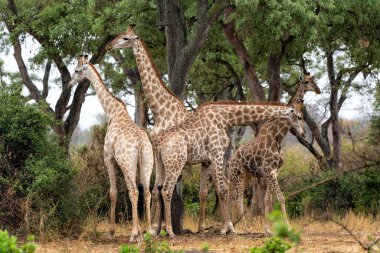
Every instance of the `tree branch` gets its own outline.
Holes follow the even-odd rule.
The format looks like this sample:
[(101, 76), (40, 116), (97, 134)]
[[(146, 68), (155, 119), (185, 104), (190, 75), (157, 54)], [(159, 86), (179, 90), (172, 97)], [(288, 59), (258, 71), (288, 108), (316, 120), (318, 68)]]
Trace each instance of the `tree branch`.
[(166, 26), (167, 59), (169, 70), (169, 78), (173, 92), (176, 96), (181, 96), (184, 90), (187, 76), (190, 68), (197, 56), (200, 50), (204, 44), (208, 35), (209, 30), (211, 26), (221, 14), (223, 10), (228, 4), (227, 0), (217, 0), (210, 6), (208, 0), (198, 0), (197, 8), (196, 23), (193, 31), (190, 35), (185, 24), (183, 11), (180, 4), (177, 0), (166, 0), (164, 8), (165, 9), (164, 22)]
[[(246, 48), (243, 42), (236, 32), (235, 29), (235, 24), (233, 20), (228, 23), (221, 22), (221, 25), (225, 34), (233, 47), (238, 56), (250, 88), (252, 95), (255, 99), (262, 102), (265, 98), (264, 90), (260, 82), (253, 62), (249, 58), (248, 50)], [(224, 16), (224, 20), (227, 20), (228, 18), (236, 9), (232, 6), (228, 6), (225, 10)]]
[(44, 73), (43, 80), (42, 79), (43, 87), (42, 96), (45, 100), (47, 97), (49, 92), (49, 88), (48, 83), (51, 69), (52, 61), (51, 59), (48, 59), (46, 64)]

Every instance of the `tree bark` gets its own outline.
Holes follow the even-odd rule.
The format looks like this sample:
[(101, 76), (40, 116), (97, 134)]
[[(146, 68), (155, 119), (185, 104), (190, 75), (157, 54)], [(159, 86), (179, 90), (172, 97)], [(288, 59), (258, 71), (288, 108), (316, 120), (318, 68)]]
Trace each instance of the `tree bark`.
[(212, 25), (217, 19), (228, 4), (227, 0), (217, 0), (210, 6), (208, 0), (197, 0), (197, 11), (195, 27), (193, 31), (189, 32), (182, 7), (178, 0), (165, 0), (163, 1), (158, 1), (158, 15), (161, 15), (158, 20), (165, 26), (166, 42), (167, 58), (169, 77), (171, 87), (174, 94), (180, 97), (182, 96), (186, 83), (187, 76), (190, 69), (206, 40), (210, 29)]
[(333, 144), (332, 165), (336, 170), (340, 170), (341, 166), (341, 137), (339, 121), (338, 95), (339, 88), (340, 84), (339, 80), (336, 79), (335, 74), (334, 62), (333, 55), (333, 51), (328, 50), (326, 55), (327, 61), (327, 69), (330, 85), (330, 98), (329, 102), (330, 108), (330, 115), (332, 131), (333, 140)]
[(146, 99), (144, 99), (144, 96), (143, 91), (141, 85), (135, 83), (134, 88), (135, 108), (135, 122), (139, 127), (144, 128), (146, 129), (148, 124), (148, 107)]
[[(232, 22), (226, 23), (221, 22), (222, 27), (224, 32), (234, 49), (239, 58), (241, 64), (243, 68), (244, 73), (248, 83), (248, 85), (255, 100), (259, 101), (263, 101), (265, 98), (264, 90), (258, 78), (257, 73), (255, 67), (253, 63), (249, 58), (248, 51), (245, 46), (242, 40), (238, 35), (235, 30), (235, 26), (234, 21), (230, 21)], [(224, 19), (226, 20), (229, 16), (229, 15), (233, 13), (235, 9), (233, 6), (228, 6), (224, 12)]]

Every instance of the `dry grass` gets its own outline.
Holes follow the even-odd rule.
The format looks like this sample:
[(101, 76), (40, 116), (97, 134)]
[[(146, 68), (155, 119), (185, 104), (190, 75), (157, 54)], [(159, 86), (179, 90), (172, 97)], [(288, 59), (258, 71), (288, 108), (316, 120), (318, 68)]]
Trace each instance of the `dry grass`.
[[(219, 222), (208, 219), (207, 224), (211, 229), (202, 235), (196, 234), (187, 234), (179, 236), (169, 240), (173, 249), (189, 251), (190, 250), (201, 250), (205, 244), (209, 245), (210, 252), (248, 252), (249, 248), (262, 245), (266, 239), (263, 233), (263, 224), (264, 220), (261, 218), (254, 219), (248, 216), (249, 234), (240, 234), (236, 236), (222, 236), (218, 235), (217, 230)], [(291, 226), (301, 232), (302, 241), (299, 245), (288, 252), (366, 252), (341, 226), (331, 221), (325, 220), (316, 220), (309, 217), (304, 217), (291, 221)], [(96, 224), (96, 231), (93, 231), (94, 225), (89, 225), (79, 240), (63, 240), (45, 243), (40, 244), (37, 252), (43, 253), (58, 252), (118, 252), (119, 247), (123, 244), (128, 243), (130, 228), (130, 224), (122, 225), (118, 225), (116, 231), (117, 237), (112, 240), (107, 238), (108, 222), (101, 221)], [(380, 237), (380, 216), (373, 218), (367, 216), (359, 215), (350, 212), (345, 216), (340, 218), (334, 217), (333, 219), (349, 228), (363, 243), (370, 243), (375, 238)], [(186, 217), (184, 222), (185, 228), (192, 231), (196, 231), (198, 224), (197, 218), (191, 217)], [(241, 223), (236, 226), (238, 233), (242, 231)], [(168, 240), (163, 238), (157, 238), (157, 240)], [(93, 236), (95, 232), (98, 236)], [(142, 224), (142, 228), (146, 227)]]

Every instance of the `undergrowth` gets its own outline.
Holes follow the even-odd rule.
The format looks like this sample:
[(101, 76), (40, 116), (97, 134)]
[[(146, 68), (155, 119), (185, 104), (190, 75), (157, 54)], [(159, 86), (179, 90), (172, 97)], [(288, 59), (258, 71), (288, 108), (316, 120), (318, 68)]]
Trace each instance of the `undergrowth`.
[(4, 230), (0, 230), (0, 253), (32, 253), (36, 251), (37, 246), (34, 242), (34, 236), (29, 236), (27, 239), (27, 243), (20, 245), (18, 242), (17, 238), (8, 234), (8, 231)]

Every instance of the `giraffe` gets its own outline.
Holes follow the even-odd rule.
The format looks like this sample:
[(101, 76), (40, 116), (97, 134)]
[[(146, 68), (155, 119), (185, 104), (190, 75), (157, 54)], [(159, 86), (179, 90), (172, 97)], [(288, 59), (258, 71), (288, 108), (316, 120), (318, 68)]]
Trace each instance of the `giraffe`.
[[(298, 85), (295, 91), (288, 104), (295, 106), (299, 101), (303, 99), (305, 92), (309, 91), (313, 91), (317, 94), (320, 94), (320, 89), (315, 81), (315, 77), (308, 72), (304, 74), (304, 77), (300, 76), (299, 79)], [(199, 197), (200, 201), (199, 222), (198, 227), (198, 231), (202, 232), (205, 228), (205, 209), (206, 205), (205, 205), (207, 197), (208, 191), (208, 183), (210, 175), (210, 170), (206, 169), (201, 170), (200, 186)], [(266, 188), (266, 184), (262, 185)], [(259, 135), (261, 130), (259, 130)]]
[(104, 151), (104, 161), (109, 175), (110, 183), (110, 191), (111, 209), (110, 214), (111, 218), (110, 227), (110, 236), (113, 237), (115, 230), (115, 207), (117, 198), (116, 177), (115, 169), (117, 165), (122, 169), (127, 186), (130, 200), (132, 204), (132, 214), (133, 226), (130, 241), (134, 241), (138, 239), (139, 231), (138, 215), (137, 211), (138, 191), (136, 183), (137, 164), (140, 168), (140, 176), (144, 189), (144, 197), (146, 208), (147, 231), (151, 232), (151, 219), (150, 208), (151, 195), (149, 189), (150, 178), (153, 168), (153, 163), (154, 159), (152, 146), (145, 131), (139, 128), (133, 121), (127, 112), (125, 104), (111, 93), (107, 89), (95, 67), (88, 61), (87, 57), (79, 56), (77, 65), (74, 73), (69, 83), (69, 87), (73, 86), (77, 83), (87, 79), (91, 82), (95, 90), (99, 100), (104, 110), (108, 116), (108, 126), (105, 138)]
[[(170, 91), (164, 83), (144, 42), (134, 31), (133, 26), (129, 26), (128, 30), (119, 34), (116, 38), (107, 45), (106, 50), (112, 50), (126, 48), (131, 48), (134, 55), (141, 78), (141, 81), (144, 92), (148, 99), (149, 106), (154, 116), (154, 125), (153, 130), (150, 136), (153, 146), (155, 149), (156, 138), (157, 134), (164, 130), (179, 124), (192, 116), (192, 112), (188, 111), (182, 101)], [(159, 230), (158, 218), (159, 218), (161, 210), (160, 210), (158, 185), (156, 183), (152, 192), (152, 214), (156, 218), (154, 226), (155, 230)], [(163, 181), (164, 172), (158, 171), (156, 167), (156, 182)]]
[(274, 102), (270, 103), (266, 102), (257, 103), (247, 102), (213, 102), (206, 103), (198, 108), (192, 117), (179, 125), (162, 132), (158, 136), (158, 140), (156, 154), (159, 170), (163, 170), (165, 174), (164, 181), (156, 183), (162, 186), (162, 194), (164, 202), (165, 211), (166, 229), (169, 236), (174, 237), (171, 225), (171, 213), (170, 206), (174, 185), (184, 165), (188, 165), (200, 163), (208, 166), (221, 204), (222, 215), (224, 220), (221, 232), (223, 235), (228, 231), (235, 233), (226, 205), (226, 194), (225, 179), (223, 166), (224, 154), (229, 143), (229, 139), (226, 130), (230, 127), (236, 125), (243, 125), (255, 121), (277, 118), (278, 117), (288, 117), (288, 115), (294, 113), (294, 109), (281, 103)]
[(131, 48), (134, 55), (141, 78), (141, 81), (144, 92), (148, 99), (148, 102), (154, 116), (154, 122), (153, 135), (171, 127), (179, 124), (189, 118), (192, 113), (188, 111), (182, 101), (169, 90), (162, 80), (156, 66), (153, 61), (151, 56), (144, 42), (135, 32), (132, 26), (130, 26), (127, 31), (121, 33), (112, 41), (107, 45), (106, 50), (112, 50), (126, 48)]
[[(285, 206), (285, 199), (280, 189), (277, 178), (278, 173), (283, 163), (283, 153), (281, 147), (281, 142), (291, 127), (295, 128), (301, 136), (305, 136), (304, 125), (302, 119), (302, 112), (301, 112), (303, 100), (300, 100), (295, 107), (296, 109), (294, 114), (288, 117), (272, 119), (265, 122), (260, 128), (259, 132), (255, 138), (245, 143), (235, 151), (226, 164), (227, 178), (229, 182), (230, 197), (238, 212), (238, 217), (242, 217), (242, 221), (246, 232), (248, 230), (243, 212), (243, 196), (246, 185), (251, 177), (260, 178), (265, 178), (267, 183), (265, 198), (265, 216), (268, 215), (271, 202), (270, 196), (275, 193), (287, 222), (289, 226)], [(266, 232), (269, 232), (268, 226), (266, 224)]]
[[(301, 75), (299, 78), (299, 83), (295, 90), (294, 94), (293, 95), (289, 101), (289, 104), (293, 104), (297, 103), (298, 100), (303, 100), (305, 93), (309, 91), (313, 92), (317, 94), (320, 94), (321, 92), (315, 80), (315, 77), (310, 74), (310, 72), (306, 72), (303, 77)], [(254, 183), (254, 193), (255, 193), (252, 198), (252, 207), (254, 202), (261, 206), (265, 206), (264, 203), (265, 194), (267, 186), (264, 178), (258, 178), (260, 179), (255, 178)]]

